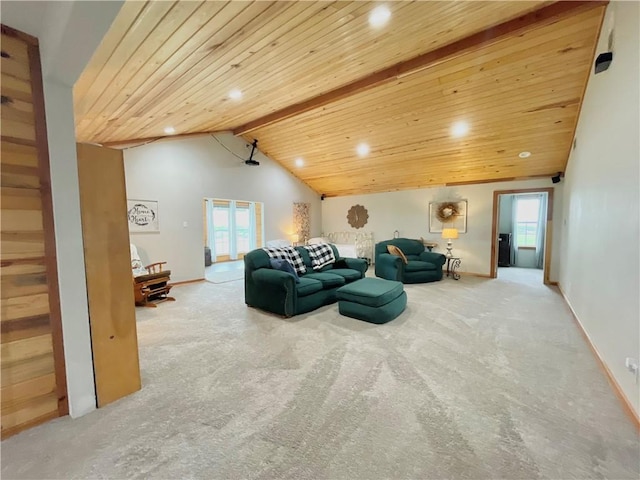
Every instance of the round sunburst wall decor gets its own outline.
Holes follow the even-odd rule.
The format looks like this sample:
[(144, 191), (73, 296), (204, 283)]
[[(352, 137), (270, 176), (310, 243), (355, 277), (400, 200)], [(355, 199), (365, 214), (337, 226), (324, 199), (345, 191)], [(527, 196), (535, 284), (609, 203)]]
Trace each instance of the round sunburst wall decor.
[(347, 214), (347, 218), (349, 225), (356, 229), (361, 228), (367, 223), (368, 219), (368, 211), (364, 206), (360, 205), (353, 205), (349, 210)]
[(446, 223), (453, 222), (460, 213), (459, 207), (457, 203), (451, 202), (444, 202), (439, 204), (436, 210), (436, 216), (441, 222)]

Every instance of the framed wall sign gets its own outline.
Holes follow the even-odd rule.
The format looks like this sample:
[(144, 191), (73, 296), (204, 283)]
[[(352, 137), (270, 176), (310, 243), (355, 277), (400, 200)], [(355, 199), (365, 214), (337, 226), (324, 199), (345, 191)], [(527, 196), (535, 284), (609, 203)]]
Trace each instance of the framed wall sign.
[(159, 232), (158, 209), (158, 202), (150, 200), (141, 200), (127, 199), (127, 212), (128, 224), (130, 233), (151, 232)]
[(430, 202), (429, 207), (429, 233), (442, 233), (443, 228), (456, 228), (459, 233), (466, 233), (467, 225), (467, 200), (453, 201)]

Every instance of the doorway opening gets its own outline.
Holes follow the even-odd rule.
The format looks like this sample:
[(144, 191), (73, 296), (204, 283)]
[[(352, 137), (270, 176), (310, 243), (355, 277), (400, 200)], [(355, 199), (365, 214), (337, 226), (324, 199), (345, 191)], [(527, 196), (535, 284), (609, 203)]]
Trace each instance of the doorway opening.
[(205, 198), (203, 204), (203, 220), (204, 230), (203, 234), (205, 273), (205, 278), (216, 283), (222, 283), (217, 280), (234, 279), (243, 272), (243, 264), (242, 260), (247, 253), (256, 248), (263, 246), (264, 230), (263, 214), (264, 210), (261, 202), (212, 198)]
[(491, 254), (491, 278), (503, 276), (531, 283), (542, 283), (549, 286), (550, 265), (552, 242), (552, 234), (553, 188), (539, 188), (537, 189), (525, 189), (494, 191)]

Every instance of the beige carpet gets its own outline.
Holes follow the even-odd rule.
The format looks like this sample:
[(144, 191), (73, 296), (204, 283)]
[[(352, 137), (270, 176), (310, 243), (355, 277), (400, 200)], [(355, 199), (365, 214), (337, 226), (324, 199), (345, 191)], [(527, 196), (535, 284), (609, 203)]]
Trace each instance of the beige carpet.
[(287, 320), (244, 306), (241, 282), (192, 284), (173, 289), (177, 302), (163, 303), (156, 309), (138, 309), (143, 391), (77, 420), (59, 419), (2, 442), (2, 478), (67, 478), (376, 479), (380, 478), (519, 479), (637, 479), (639, 475), (639, 439), (556, 291), (540, 285), (529, 286), (526, 273), (513, 269), (494, 281), (471, 277), (406, 287), (410, 304), (402, 317), (379, 327), (338, 315), (336, 304)]
[[(220, 283), (224, 283), (241, 280), (244, 278), (244, 271), (230, 270), (232, 271), (215, 272), (207, 273), (205, 279), (210, 282), (216, 284)], [(237, 284), (242, 287), (241, 283)]]
[(226, 283), (232, 281), (242, 280), (244, 277), (244, 262), (240, 260), (238, 261), (232, 261), (216, 263), (212, 264), (211, 266), (205, 267), (205, 280), (215, 283)]

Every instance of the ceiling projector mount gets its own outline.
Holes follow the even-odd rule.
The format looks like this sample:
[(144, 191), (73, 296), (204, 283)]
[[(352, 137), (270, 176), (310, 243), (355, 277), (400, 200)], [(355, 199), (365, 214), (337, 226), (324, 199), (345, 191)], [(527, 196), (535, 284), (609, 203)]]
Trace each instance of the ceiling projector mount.
[(259, 166), (260, 162), (252, 158), (257, 147), (258, 140), (254, 139), (253, 143), (250, 145), (252, 145), (252, 149), (250, 154), (249, 159), (245, 160), (245, 164), (247, 165), (254, 166)]

